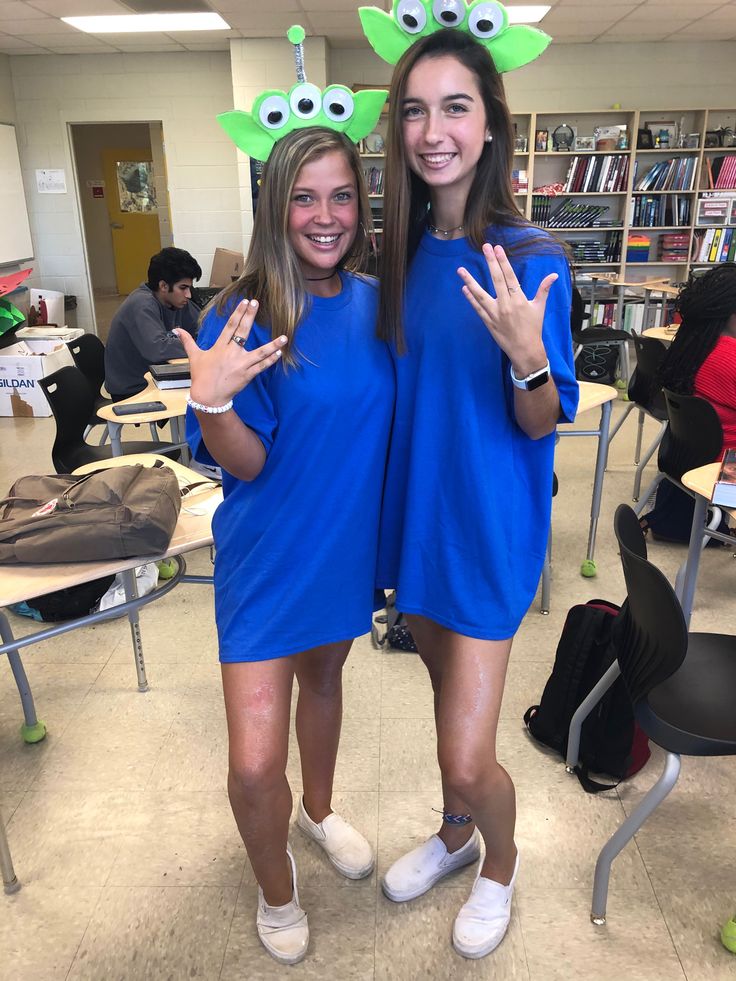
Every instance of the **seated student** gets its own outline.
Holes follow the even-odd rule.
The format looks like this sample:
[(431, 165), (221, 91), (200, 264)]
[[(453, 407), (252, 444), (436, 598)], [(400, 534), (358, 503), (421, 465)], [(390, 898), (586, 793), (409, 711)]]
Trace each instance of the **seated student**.
[(195, 259), (184, 250), (168, 246), (150, 259), (147, 282), (139, 287), (126, 298), (112, 319), (105, 354), (105, 382), (107, 390), (115, 401), (134, 395), (146, 387), (144, 376), (151, 364), (163, 363), (171, 359), (185, 357), (184, 347), (172, 330), (180, 327), (195, 337), (199, 311), (190, 298), (194, 280), (201, 277), (202, 271)]
[[(692, 277), (680, 292), (676, 306), (682, 318), (682, 322), (660, 367), (660, 380), (664, 387), (678, 394), (695, 396), (709, 402), (718, 414), (723, 430), (723, 449), (736, 447), (736, 263), (720, 263), (702, 276)], [(694, 507), (693, 499), (669, 481), (664, 481), (658, 489), (655, 507), (641, 519), (643, 530), (651, 529), (654, 538), (688, 543)]]

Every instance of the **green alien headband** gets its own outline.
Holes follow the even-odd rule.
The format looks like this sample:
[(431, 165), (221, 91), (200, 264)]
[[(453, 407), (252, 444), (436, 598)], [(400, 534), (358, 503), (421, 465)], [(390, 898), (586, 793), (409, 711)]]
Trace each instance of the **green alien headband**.
[(375, 7), (359, 7), (359, 13), (364, 33), (377, 55), (390, 64), (395, 64), (412, 44), (424, 37), (444, 28), (458, 28), (488, 48), (498, 72), (507, 72), (527, 64), (537, 58), (549, 45), (551, 38), (540, 30), (523, 25), (509, 26), (507, 11), (501, 3), (487, 0), (474, 0), (469, 5), (463, 0), (393, 0), (391, 13), (387, 13)]
[(286, 35), (295, 48), (297, 83), (287, 92), (280, 90), (267, 90), (257, 97), (250, 112), (235, 110), (218, 114), (217, 120), (239, 149), (258, 160), (266, 161), (276, 141), (295, 130), (312, 126), (323, 126), (346, 135), (353, 142), (360, 140), (374, 129), (388, 95), (387, 90), (365, 90), (354, 94), (347, 86), (333, 84), (322, 90), (307, 81), (304, 70), (302, 42), (305, 36), (303, 28), (297, 25), (290, 28)]

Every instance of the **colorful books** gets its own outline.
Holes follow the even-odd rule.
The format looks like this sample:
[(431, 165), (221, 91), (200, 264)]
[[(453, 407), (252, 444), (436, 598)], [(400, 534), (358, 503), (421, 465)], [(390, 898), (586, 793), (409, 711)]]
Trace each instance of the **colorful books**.
[(713, 504), (730, 508), (736, 507), (736, 449), (727, 449), (724, 454), (720, 472), (713, 491), (712, 500)]

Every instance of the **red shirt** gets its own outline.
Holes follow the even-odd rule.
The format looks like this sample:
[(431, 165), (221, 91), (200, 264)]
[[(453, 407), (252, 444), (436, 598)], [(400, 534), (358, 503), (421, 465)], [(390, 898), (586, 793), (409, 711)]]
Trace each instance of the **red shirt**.
[(702, 364), (695, 377), (693, 394), (710, 402), (715, 409), (720, 419), (724, 435), (723, 448), (736, 447), (736, 337), (722, 335), (711, 353)]

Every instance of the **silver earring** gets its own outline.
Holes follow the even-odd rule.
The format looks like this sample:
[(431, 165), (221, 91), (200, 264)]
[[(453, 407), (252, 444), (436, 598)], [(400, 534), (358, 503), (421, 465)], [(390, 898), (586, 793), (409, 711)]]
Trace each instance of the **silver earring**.
[(485, 142), (488, 143), (492, 142), (493, 138), (492, 134), (487, 134), (485, 137)]

